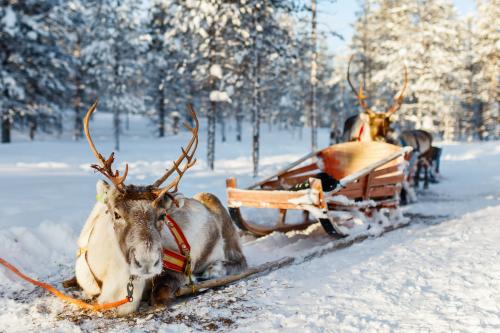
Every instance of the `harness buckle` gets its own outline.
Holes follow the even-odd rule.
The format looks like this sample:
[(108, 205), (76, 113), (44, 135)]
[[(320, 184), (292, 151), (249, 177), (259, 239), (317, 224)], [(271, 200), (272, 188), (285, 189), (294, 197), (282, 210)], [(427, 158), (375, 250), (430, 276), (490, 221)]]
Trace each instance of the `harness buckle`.
[(196, 288), (192, 278), (192, 271), (191, 262), (190, 251), (188, 250), (187, 249), (184, 253), (184, 254), (186, 258), (186, 262), (184, 272), (184, 274), (188, 277), (189, 283), (192, 289), (192, 291), (193, 295), (196, 291)]
[(127, 285), (127, 298), (129, 302), (133, 302), (133, 292), (134, 290), (133, 279), (131, 276)]

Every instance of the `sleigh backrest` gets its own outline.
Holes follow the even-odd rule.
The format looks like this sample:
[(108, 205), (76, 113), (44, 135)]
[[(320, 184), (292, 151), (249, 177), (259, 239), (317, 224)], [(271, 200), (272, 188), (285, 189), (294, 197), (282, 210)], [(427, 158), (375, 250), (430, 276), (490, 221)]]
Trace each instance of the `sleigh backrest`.
[[(322, 162), (322, 170), (338, 180), (339, 180), (364, 168), (378, 161), (387, 156), (400, 151), (401, 147), (382, 142), (349, 142), (333, 145), (321, 151), (318, 155)], [(402, 157), (389, 162), (386, 166), (390, 166), (402, 163), (403, 157)]]
[[(401, 147), (381, 142), (348, 142), (346, 143), (336, 144), (322, 150), (315, 155), (315, 160), (304, 165), (297, 166), (278, 175), (265, 183), (261, 184), (261, 189), (281, 189), (285, 190), (303, 182), (323, 171), (335, 179), (339, 180), (360, 170), (376, 162), (389, 155), (399, 152)], [(388, 176), (394, 176), (400, 165), (403, 161), (403, 155), (389, 162), (381, 167), (377, 172), (377, 178)]]

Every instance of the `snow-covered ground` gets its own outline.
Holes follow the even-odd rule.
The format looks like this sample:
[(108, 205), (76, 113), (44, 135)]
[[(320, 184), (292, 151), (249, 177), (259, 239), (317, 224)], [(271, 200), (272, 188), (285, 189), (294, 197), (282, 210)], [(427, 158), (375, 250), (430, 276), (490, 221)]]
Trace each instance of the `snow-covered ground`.
[[(412, 222), (410, 226), (329, 254), (215, 291), (209, 291), (194, 298), (182, 299), (168, 309), (144, 312), (127, 318), (109, 318), (98, 314), (89, 316), (20, 280), (0, 266), (0, 332), (50, 331), (65, 332), (96, 331), (153, 331), (170, 332), (200, 330), (218, 330), (248, 332), (299, 332), (417, 331), (448, 332), (500, 331), (500, 168), (500, 146), (498, 142), (466, 144), (443, 144), (442, 181), (420, 196), (420, 202), (403, 208)], [(0, 146), (0, 255), (29, 275), (56, 285), (72, 275), (77, 236), (95, 200), (95, 182), (100, 177), (87, 167), (95, 161), (85, 142), (46, 139), (40, 142), (21, 142)], [(216, 172), (209, 171), (205, 165), (205, 133), (200, 136), (199, 163), (183, 180), (181, 191), (188, 196), (200, 191), (211, 191), (224, 199), (225, 177), (236, 176), (241, 185), (252, 183), (250, 144), (233, 142), (234, 132), (228, 132), (228, 143), (217, 143)], [(130, 167), (129, 183), (147, 183), (159, 176), (189, 137), (187, 133), (159, 140), (147, 136), (148, 128), (142, 120), (136, 119), (117, 156), (118, 163), (128, 162)], [(332, 242), (318, 225), (305, 231), (271, 235), (258, 239), (245, 238), (244, 250), (251, 265), (291, 255), (302, 257)], [(263, 127), (261, 175), (269, 174), (304, 154), (308, 147), (307, 132), (302, 141), (295, 135)], [(96, 143), (102, 152), (111, 152), (110, 117), (98, 114), (94, 123)], [(326, 145), (328, 133), (320, 131), (320, 144)]]

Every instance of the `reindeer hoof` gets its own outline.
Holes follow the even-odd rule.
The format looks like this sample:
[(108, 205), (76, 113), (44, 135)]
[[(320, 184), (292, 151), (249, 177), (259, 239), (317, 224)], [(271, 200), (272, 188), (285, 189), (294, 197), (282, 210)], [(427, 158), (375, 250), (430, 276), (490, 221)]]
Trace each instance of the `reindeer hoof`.
[(151, 305), (155, 306), (156, 305), (165, 305), (165, 306), (171, 303), (171, 301), (175, 298), (175, 294), (173, 290), (168, 286), (159, 286), (153, 290), (151, 298)]

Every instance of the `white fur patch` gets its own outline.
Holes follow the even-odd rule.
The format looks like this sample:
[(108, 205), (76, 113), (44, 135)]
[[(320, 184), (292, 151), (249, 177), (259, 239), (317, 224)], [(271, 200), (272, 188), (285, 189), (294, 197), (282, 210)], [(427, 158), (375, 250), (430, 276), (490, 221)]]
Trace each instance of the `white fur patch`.
[(77, 258), (75, 266), (75, 274), (78, 283), (87, 295), (91, 297), (99, 295), (102, 292), (87, 262), (85, 254), (82, 254)]

